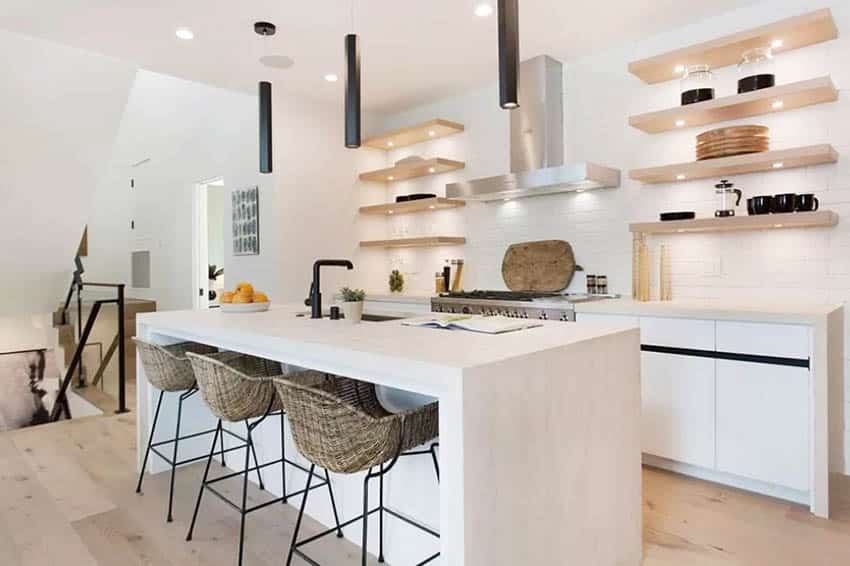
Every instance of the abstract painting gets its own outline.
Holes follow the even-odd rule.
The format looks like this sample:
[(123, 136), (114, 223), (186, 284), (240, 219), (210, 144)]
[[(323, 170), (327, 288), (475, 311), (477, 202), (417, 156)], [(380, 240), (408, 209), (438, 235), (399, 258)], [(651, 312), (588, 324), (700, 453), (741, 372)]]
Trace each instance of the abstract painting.
[(237, 189), (232, 192), (232, 221), (233, 243), (233, 254), (238, 256), (243, 255), (258, 255), (260, 250), (259, 213), (259, 187), (254, 187), (243, 189)]

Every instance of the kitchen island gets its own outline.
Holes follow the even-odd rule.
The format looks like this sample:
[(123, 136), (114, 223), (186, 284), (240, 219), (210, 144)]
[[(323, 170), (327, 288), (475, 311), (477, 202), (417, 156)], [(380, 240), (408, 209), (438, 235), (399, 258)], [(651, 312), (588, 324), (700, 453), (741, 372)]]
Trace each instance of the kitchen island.
[[(139, 316), (137, 335), (144, 340), (165, 344), (188, 340), (430, 396), (439, 399), (441, 484), (437, 487), (429, 462), (411, 458), (400, 471), (403, 478), (389, 478), (389, 505), (432, 524), (440, 530), (440, 564), (458, 566), (537, 564), (639, 566), (641, 558), (640, 339), (635, 325), (590, 322), (581, 324), (545, 323), (540, 327), (498, 336), (402, 326), (398, 321), (358, 324), (304, 317), (303, 306), (278, 306), (265, 313), (231, 314), (216, 311), (181, 311), (153, 313)], [(410, 564), (433, 552), (434, 541), (418, 538), (405, 527), (388, 534), (386, 552), (388, 563)], [(137, 387), (139, 466), (153, 414), (155, 396), (150, 386)], [(344, 517), (355, 515), (362, 482), (358, 477), (332, 476)], [(197, 395), (184, 408), (184, 431), (200, 430), (215, 423)], [(257, 443), (261, 461), (279, 457), (279, 429), (276, 425), (258, 428)], [(181, 443), (181, 458), (208, 453), (209, 437)], [(311, 498), (308, 513), (327, 525), (331, 521), (322, 497)], [(174, 402), (164, 405), (157, 431), (173, 431)], [(279, 495), (282, 485), (272, 483), (279, 474), (268, 473), (267, 489)], [(294, 491), (304, 480), (298, 475), (286, 491)], [(151, 461), (150, 472), (163, 471), (162, 463)], [(356, 526), (345, 534), (356, 541)], [(437, 515), (429, 521), (429, 508)]]

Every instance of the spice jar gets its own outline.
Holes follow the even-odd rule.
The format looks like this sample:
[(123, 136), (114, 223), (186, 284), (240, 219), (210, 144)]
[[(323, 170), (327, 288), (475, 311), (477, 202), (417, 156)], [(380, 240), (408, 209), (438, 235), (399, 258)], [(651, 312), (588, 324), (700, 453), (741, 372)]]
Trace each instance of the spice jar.
[(442, 272), (440, 271), (435, 273), (435, 291), (437, 294), (444, 293), (447, 291), (445, 283), (446, 281)]

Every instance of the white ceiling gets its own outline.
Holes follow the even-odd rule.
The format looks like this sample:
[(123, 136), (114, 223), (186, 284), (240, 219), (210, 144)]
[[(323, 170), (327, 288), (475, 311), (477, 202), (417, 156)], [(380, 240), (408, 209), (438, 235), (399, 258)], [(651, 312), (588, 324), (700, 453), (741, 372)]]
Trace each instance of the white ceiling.
[[(232, 89), (255, 92), (257, 80), (272, 80), (277, 88), (315, 97), (338, 101), (343, 91), (343, 35), (351, 30), (351, 0), (0, 0), (0, 27), (132, 61), (147, 69)], [(472, 13), (479, 0), (355, 0), (354, 28), (361, 38), (364, 107), (380, 111), (398, 111), (493, 80), (497, 77), (496, 17), (478, 18)], [(710, 2), (678, 0), (520, 0), (521, 52), (523, 59), (545, 53), (566, 60), (639, 39), (739, 7), (750, 0), (714, 0)], [(294, 66), (286, 70), (270, 69), (257, 62), (264, 55), (287, 55), (295, 60)], [(261, 19), (276, 23), (279, 32), (272, 38), (261, 38), (253, 33), (253, 22)], [(184, 25), (196, 34), (192, 41), (177, 40), (174, 31)], [(323, 81), (325, 73), (337, 73), (341, 79), (337, 84)]]

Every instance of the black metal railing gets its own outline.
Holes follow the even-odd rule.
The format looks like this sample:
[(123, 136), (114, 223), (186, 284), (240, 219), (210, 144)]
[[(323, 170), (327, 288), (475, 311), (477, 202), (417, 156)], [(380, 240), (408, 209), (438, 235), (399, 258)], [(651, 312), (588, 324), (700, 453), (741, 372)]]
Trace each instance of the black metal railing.
[[(103, 305), (113, 303), (117, 305), (117, 312), (118, 334), (117, 338), (118, 358), (118, 406), (117, 413), (127, 413), (126, 399), (125, 323), (124, 319), (125, 303), (125, 283), (87, 283), (82, 281), (80, 275), (82, 270), (78, 269), (74, 275), (74, 279), (68, 292), (64, 306), (60, 314), (61, 323), (67, 324), (67, 314), (75, 289), (77, 296), (77, 316), (78, 338), (76, 349), (60, 385), (58, 395), (50, 416), (50, 421), (58, 421), (64, 413), (70, 418), (67, 408), (66, 393), (76, 371), (79, 380), (82, 384), (82, 359), (83, 351)], [(95, 288), (114, 288), (116, 292), (116, 297), (112, 299), (102, 299), (94, 301), (84, 327), (82, 323), (82, 292), (86, 287)]]

